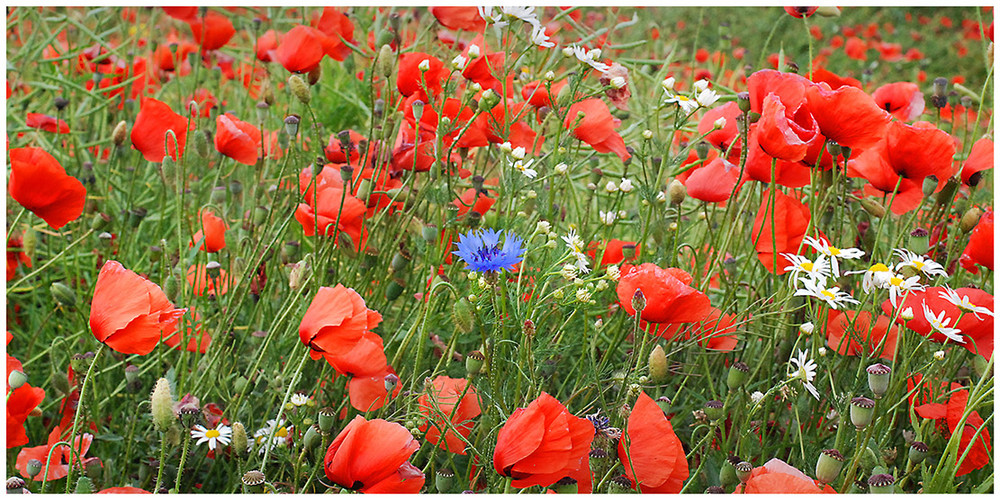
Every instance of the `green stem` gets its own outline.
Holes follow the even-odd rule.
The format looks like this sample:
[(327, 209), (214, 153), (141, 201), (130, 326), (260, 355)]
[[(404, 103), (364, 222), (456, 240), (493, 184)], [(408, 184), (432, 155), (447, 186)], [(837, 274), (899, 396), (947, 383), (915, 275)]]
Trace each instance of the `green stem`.
[(76, 437), (80, 417), (84, 404), (85, 392), (97, 360), (105, 348), (103, 343), (92, 360), (81, 386), (80, 392), (70, 437), (70, 466), (68, 472), (65, 493), (69, 493), (72, 482), (74, 470), (72, 466), (75, 458), (82, 461), (81, 457), (74, 457), (75, 451), (73, 444)]

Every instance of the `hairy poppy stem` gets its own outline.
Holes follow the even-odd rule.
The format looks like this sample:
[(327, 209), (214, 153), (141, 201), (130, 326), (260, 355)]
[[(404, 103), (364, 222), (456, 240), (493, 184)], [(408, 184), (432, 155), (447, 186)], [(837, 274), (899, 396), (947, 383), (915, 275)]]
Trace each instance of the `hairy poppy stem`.
[(70, 465), (67, 477), (66, 488), (65, 493), (69, 494), (70, 488), (73, 484), (73, 468), (74, 458), (79, 459), (82, 457), (74, 457), (75, 451), (73, 444), (76, 436), (79, 420), (84, 403), (85, 392), (97, 360), (105, 348), (103, 342), (92, 360), (81, 386), (78, 402), (74, 418), (73, 425), (69, 441), (70, 443)]

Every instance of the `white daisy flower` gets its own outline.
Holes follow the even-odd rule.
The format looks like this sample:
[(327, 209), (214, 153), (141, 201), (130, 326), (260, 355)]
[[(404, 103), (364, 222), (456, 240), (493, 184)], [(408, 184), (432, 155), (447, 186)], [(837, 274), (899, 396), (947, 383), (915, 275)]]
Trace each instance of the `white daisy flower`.
[(198, 439), (196, 446), (206, 442), (211, 450), (215, 450), (219, 444), (225, 445), (229, 445), (232, 436), (232, 432), (231, 428), (219, 422), (217, 427), (213, 429), (208, 429), (201, 425), (195, 425), (190, 432), (192, 438)]
[(865, 255), (865, 252), (856, 248), (851, 248), (841, 249), (833, 246), (825, 239), (820, 240), (808, 236), (803, 238), (803, 242), (815, 249), (819, 253), (828, 257), (830, 260), (833, 276), (840, 276), (838, 258), (850, 260), (859, 258)]
[(291, 396), (290, 402), (295, 406), (299, 407), (307, 404), (310, 398), (306, 395), (302, 393), (296, 393)]
[(809, 279), (817, 280), (828, 277), (831, 269), (822, 254), (815, 262), (803, 256), (789, 253), (779, 254), (789, 260), (792, 264), (784, 268), (784, 271), (790, 272), (790, 283), (798, 279), (800, 274), (805, 273)]
[[(283, 421), (278, 423), (273, 419), (269, 419), (264, 428), (258, 429), (254, 434), (254, 440), (256, 445), (260, 445), (258, 453), (263, 454), (265, 449), (277, 447), (279, 448), (287, 446), (289, 438), (294, 428), (293, 426), (286, 427)], [(271, 437), (270, 441), (267, 440)]]
[(532, 32), (530, 36), (531, 42), (535, 45), (545, 48), (551, 48), (555, 46), (555, 43), (550, 41), (549, 37), (546, 33), (545, 27), (539, 23), (532, 26)]
[(451, 63), (454, 69), (461, 71), (464, 70), (467, 64), (467, 59), (459, 54), (452, 59)]
[(826, 288), (825, 285), (821, 284), (816, 281), (807, 279), (801, 279), (802, 288), (797, 290), (794, 295), (799, 296), (808, 296), (816, 298), (826, 302), (828, 306), (835, 310), (847, 304), (858, 304), (859, 302), (852, 298), (850, 294), (840, 291), (839, 287)]
[(963, 313), (973, 313), (976, 318), (982, 320), (980, 313), (993, 317), (994, 315), (993, 311), (983, 306), (978, 306), (972, 303), (967, 295), (960, 297), (956, 291), (945, 285), (945, 290), (938, 293), (940, 297), (948, 301), (960, 309)]
[(588, 65), (597, 70), (603, 73), (609, 70), (610, 66), (597, 60), (601, 54), (599, 49), (588, 51), (584, 48), (576, 45), (572, 45), (568, 48), (571, 49), (574, 56), (581, 62)]
[(764, 399), (764, 394), (760, 391), (754, 391), (750, 396), (750, 398), (753, 404), (757, 404)]
[(613, 264), (609, 266), (606, 270), (606, 275), (612, 279), (612, 280), (617, 281), (620, 279), (620, 270), (618, 266)]
[(526, 177), (530, 179), (533, 179), (537, 177), (537, 171), (531, 167), (535, 160), (534, 159), (530, 159), (526, 161), (519, 159), (513, 162), (513, 167), (520, 172)]
[(912, 291), (916, 291), (925, 290), (924, 286), (918, 283), (920, 276), (913, 276), (907, 279), (901, 275), (893, 275), (887, 282), (885, 287), (889, 289), (890, 293), (890, 302), (895, 309), (896, 305), (896, 297), (905, 297), (906, 294)]
[(599, 211), (599, 215), (601, 220), (604, 224), (609, 226), (614, 224), (614, 223), (617, 218), (617, 214), (613, 211), (606, 212), (604, 211)]
[(575, 268), (579, 274), (587, 274), (590, 270), (588, 257), (584, 252), (586, 246), (575, 230), (570, 230), (569, 235), (562, 237), (562, 238), (575, 261)]
[(947, 277), (947, 273), (942, 265), (930, 259), (915, 253), (906, 249), (894, 249), (893, 252), (896, 253), (901, 260), (895, 267), (897, 271), (905, 267), (910, 267), (929, 276), (936, 275)]
[(685, 114), (689, 114), (693, 112), (698, 108), (699, 104), (698, 102), (684, 95), (668, 93), (666, 98), (664, 99), (664, 103), (670, 104), (674, 103), (680, 106)]
[(959, 329), (947, 326), (951, 323), (951, 318), (945, 318), (945, 313), (943, 310), (939, 315), (935, 316), (932, 310), (931, 310), (924, 301), (922, 305), (924, 316), (934, 330), (946, 336), (947, 338), (959, 343), (965, 343), (964, 338), (960, 335), (961, 331)]
[(850, 271), (844, 274), (854, 274), (863, 273), (862, 289), (867, 293), (871, 293), (875, 289), (879, 289), (886, 288), (890, 279), (895, 275), (887, 265), (880, 263), (872, 264), (866, 271)]
[(797, 356), (793, 357), (789, 360), (790, 364), (794, 365), (794, 370), (788, 374), (788, 378), (801, 380), (805, 388), (818, 400), (819, 396), (817, 389), (811, 383), (815, 378), (818, 366), (813, 360), (809, 359), (806, 351), (800, 350)]
[(706, 89), (698, 93), (696, 100), (699, 105), (703, 107), (708, 107), (718, 101), (719, 97), (715, 91), (710, 89)]

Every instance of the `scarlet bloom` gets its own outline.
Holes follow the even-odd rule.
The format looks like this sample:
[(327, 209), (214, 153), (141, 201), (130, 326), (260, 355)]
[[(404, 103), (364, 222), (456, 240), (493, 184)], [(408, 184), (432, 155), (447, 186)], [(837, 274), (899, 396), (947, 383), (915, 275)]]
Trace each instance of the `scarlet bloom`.
[(479, 400), (475, 388), (465, 379), (455, 379), (442, 375), (435, 378), (427, 393), (422, 394), (418, 401), (421, 414), (428, 419), (419, 429), (426, 433), (427, 441), (451, 452), (461, 455), (466, 455), (464, 438), (468, 438), (474, 425), (473, 419), (481, 414)]
[(738, 487), (734, 493), (749, 494), (776, 494), (780, 493), (811, 494), (826, 494), (837, 493), (831, 486), (819, 483), (802, 472), (779, 459), (773, 458), (762, 466), (754, 468), (746, 482)]
[(224, 295), (228, 290), (230, 280), (225, 270), (218, 269), (218, 276), (214, 277), (209, 274), (206, 265), (202, 264), (189, 266), (186, 276), (187, 283), (192, 287), (193, 296), (209, 296)]
[(144, 355), (150, 353), (162, 336), (168, 336), (176, 330), (178, 320), (187, 309), (176, 309), (157, 285), (125, 268), (117, 261), (107, 260), (99, 274), (91, 304), (90, 325), (93, 334), (98, 340), (119, 353)]
[(540, 396), (526, 407), (515, 410), (499, 431), (493, 457), (494, 468), (499, 475), (512, 478), (512, 486), (519, 488), (534, 486), (549, 486), (566, 477), (577, 479), (580, 493), (591, 493), (592, 483), (588, 454), (595, 434), (595, 427), (589, 420), (572, 415), (558, 400), (543, 391)]
[(596, 151), (603, 153), (613, 152), (623, 161), (631, 157), (627, 150), (623, 138), (614, 130), (620, 125), (621, 121), (611, 115), (610, 110), (601, 99), (591, 98), (573, 104), (567, 112), (564, 127), (572, 130), (574, 137), (590, 145)]
[[(63, 432), (61, 426), (56, 426), (49, 434), (47, 444), (39, 446), (21, 449), (18, 453), (15, 466), (22, 476), (39, 482), (47, 478), (44, 471), (48, 470), (47, 481), (53, 481), (66, 477), (69, 472), (71, 451), (70, 446), (63, 444), (55, 446), (55, 450), (53, 450), (54, 445), (63, 440)], [(77, 435), (73, 442), (74, 451), (73, 456), (76, 461), (75, 467), (82, 467), (91, 460), (100, 460), (96, 458), (84, 458), (93, 440), (93, 435), (85, 433), (86, 434)], [(27, 463), (34, 458), (43, 464), (40, 472), (31, 477), (27, 470)], [(51, 451), (52, 462), (47, 461)]]
[(345, 488), (366, 493), (417, 493), (423, 487), (425, 480), (423, 473), (407, 461), (420, 445), (404, 426), (380, 419), (367, 420), (361, 416), (357, 416), (346, 426), (329, 446), (324, 459), (324, 468), (327, 478)]
[(636, 312), (632, 303), (636, 290), (642, 290), (646, 304), (640, 316), (643, 321), (658, 323), (680, 323), (701, 321), (707, 317), (711, 310), (710, 300), (705, 294), (689, 286), (693, 279), (691, 275), (682, 270), (675, 268), (663, 269), (652, 263), (645, 263), (638, 266), (629, 266), (622, 269), (622, 274), (617, 287), (617, 293), (621, 307), (630, 315), (634, 316)]
[(982, 216), (970, 235), (968, 243), (961, 257), (960, 261), (965, 268), (974, 274), (979, 273), (974, 264), (980, 265), (992, 271), (994, 259), (994, 213), (991, 209)]
[(261, 134), (259, 129), (251, 124), (240, 120), (228, 114), (219, 114), (216, 120), (215, 146), (218, 151), (240, 163), (247, 165), (252, 165), (256, 164), (261, 147)]
[(366, 245), (368, 231), (364, 224), (364, 219), (367, 208), (364, 203), (350, 194), (346, 194), (344, 189), (332, 185), (319, 188), (315, 198), (311, 195), (311, 190), (305, 194), (306, 203), (299, 204), (294, 217), (303, 227), (305, 236), (314, 236), (318, 230), (328, 236), (338, 236), (338, 244), (343, 240), (349, 240), (356, 252)]
[(15, 277), (19, 265), (23, 263), (28, 268), (32, 267), (32, 263), (31, 259), (23, 249), (23, 238), (19, 236), (17, 237), (12, 237), (7, 240), (6, 263), (6, 281), (9, 281)]
[(336, 44), (320, 30), (309, 26), (300, 25), (293, 28), (283, 36), (274, 53), (274, 58), (287, 70), (294, 73), (305, 73), (311, 71), (318, 66), (328, 49), (332, 50), (340, 43), (338, 39)]
[[(45, 395), (44, 390), (26, 383), (12, 392), (8, 381), (7, 386), (6, 419), (6, 433), (7, 449), (27, 444), (29, 441), (25, 431), (24, 424), (28, 416), (42, 401)], [(12, 371), (24, 371), (21, 362), (7, 353), (6, 370), (8, 380)]]
[[(947, 339), (944, 335), (934, 330), (922, 309), (925, 303), (935, 316), (944, 313), (944, 317), (952, 319), (950, 326), (958, 329), (965, 342), (960, 345), (972, 353), (981, 355), (986, 361), (992, 356), (994, 344), (994, 316), (981, 313), (965, 312), (958, 306), (943, 297), (941, 293), (947, 293), (945, 287), (928, 287), (921, 291), (912, 291), (906, 294), (901, 302), (897, 301), (897, 310), (912, 309), (914, 317), (909, 320), (901, 319), (889, 300), (883, 301), (882, 308), (887, 315), (895, 315), (899, 324), (905, 324), (906, 328), (926, 337), (935, 342), (944, 343)], [(990, 293), (976, 288), (959, 288), (954, 291), (960, 299), (964, 297), (974, 306), (987, 308), (992, 312), (994, 308), (994, 298)]]
[(871, 94), (877, 105), (902, 121), (911, 121), (923, 113), (925, 106), (923, 95), (916, 84), (908, 82), (896, 82), (881, 86)]
[(974, 144), (963, 166), (961, 174), (962, 182), (970, 186), (976, 186), (981, 179), (983, 171), (993, 169), (994, 165), (994, 143), (989, 137), (983, 137)]
[[(190, 120), (172, 111), (168, 105), (153, 98), (144, 98), (141, 107), (131, 131), (131, 140), (135, 148), (141, 152), (146, 160), (152, 162), (162, 162), (163, 158), (168, 154), (177, 161), (178, 153), (183, 156)], [(172, 131), (176, 137), (176, 141), (165, 138), (167, 131)]]
[(218, 252), (226, 246), (225, 237), (225, 232), (228, 226), (224, 219), (215, 215), (213, 211), (209, 210), (203, 210), (200, 215), (201, 227), (193, 236), (191, 246), (200, 242), (201, 244), (200, 249), (210, 253)]
[(67, 123), (54, 117), (38, 113), (27, 113), (26, 118), (26, 124), (28, 127), (41, 129), (47, 132), (62, 134), (67, 134), (70, 130)]
[(300, 323), (299, 332), (301, 341), (319, 354), (326, 353), (337, 354), (348, 351), (357, 344), (365, 333), (374, 328), (381, 322), (382, 316), (376, 311), (367, 308), (364, 299), (355, 291), (338, 284), (336, 287), (320, 287)]
[(470, 6), (468, 7), (458, 7), (437, 6), (435, 7), (427, 7), (431, 14), (444, 26), (450, 29), (468, 31), (481, 31), (485, 26), (485, 21), (479, 13), (479, 8)]
[[(430, 102), (428, 95), (436, 95), (442, 91), (442, 80), (448, 75), (448, 71), (440, 60), (433, 56), (419, 52), (408, 52), (400, 55), (398, 64), (397, 77), (397, 87), (401, 94), (408, 97), (415, 94), (424, 102)], [(423, 61), (427, 61), (429, 66), (428, 71), (421, 71), (420, 66)]]
[(818, 7), (793, 7), (787, 6), (783, 8), (788, 14), (796, 18), (800, 18), (809, 17), (815, 13), (818, 9)]
[(104, 489), (100, 491), (96, 492), (96, 494), (153, 494), (146, 490), (140, 488), (129, 486), (123, 486), (121, 487), (112, 487)]
[(473, 188), (468, 188), (459, 198), (453, 199), (453, 203), (458, 209), (457, 216), (461, 217), (470, 211), (475, 211), (481, 215), (485, 215), (493, 205), (496, 200), (487, 196), (486, 194), (478, 192)]
[(86, 189), (80, 181), (66, 173), (64, 169), (56, 159), (40, 148), (27, 147), (9, 149), (11, 170), (8, 188), (11, 197), (25, 208), (41, 218), (53, 228), (58, 229), (79, 217), (82, 213), (86, 197)]
[(827, 322), (827, 345), (840, 354), (850, 356), (866, 355), (872, 357), (876, 356), (891, 361), (894, 355), (899, 331), (899, 326), (891, 326), (888, 316), (880, 315), (872, 323), (872, 314), (868, 312), (843, 311), (831, 310)]
[(208, 11), (204, 17), (204, 23), (201, 16), (195, 16), (187, 21), (192, 31), (195, 41), (201, 45), (202, 50), (207, 51), (219, 49), (228, 43), (231, 38), (235, 35), (235, 29), (232, 23), (228, 17), (216, 11)]
[[(211, 336), (207, 329), (202, 326), (198, 314), (194, 313), (193, 321), (196, 325), (193, 327), (189, 326), (184, 329), (185, 333), (182, 338), (181, 330), (177, 329), (172, 334), (163, 336), (163, 343), (170, 347), (180, 350), (182, 349), (191, 352), (197, 352), (204, 354), (211, 342)], [(182, 341), (185, 341), (183, 348), (181, 345)]]
[(669, 420), (658, 405), (644, 392), (640, 392), (634, 407), (629, 415), (627, 427), (624, 431), (618, 447), (618, 456), (633, 487), (639, 489), (643, 493), (660, 493), (673, 494), (680, 493), (684, 482), (689, 476), (688, 464), (682, 443), (676, 435)]
[(810, 218), (809, 208), (798, 200), (779, 191), (773, 193), (773, 204), (771, 191), (766, 191), (756, 217), (751, 238), (754, 243), (759, 261), (768, 271), (780, 275), (785, 273), (784, 268), (790, 265), (789, 260), (779, 254), (783, 253), (796, 254), (806, 233)]
[(736, 316), (732, 314), (726, 314), (717, 308), (713, 307), (703, 321), (687, 324), (674, 323), (658, 325), (652, 333), (668, 340), (675, 338), (678, 334), (683, 334), (684, 339), (695, 339), (698, 344), (710, 350), (714, 350), (732, 352), (739, 341), (736, 333), (737, 325)]
[(722, 158), (716, 158), (699, 168), (693, 170), (684, 183), (687, 190), (687, 194), (693, 198), (710, 203), (722, 202), (728, 200), (733, 193), (740, 173), (737, 166)]
[[(977, 411), (973, 411), (967, 416), (963, 426), (956, 459), (958, 466), (955, 472), (956, 477), (965, 475), (988, 465), (991, 461), (991, 446), (992, 440), (986, 424)], [(915, 406), (914, 411), (923, 418), (934, 419), (946, 425), (945, 436), (949, 437), (957, 431), (961, 419), (967, 409), (969, 394), (960, 383), (950, 383), (951, 395), (946, 403), (927, 403)], [(912, 390), (923, 378), (918, 374), (908, 380), (908, 390)], [(975, 437), (980, 428), (983, 428), (978, 437)], [(915, 398), (911, 398), (912, 404)], [(962, 455), (966, 455), (963, 461)]]

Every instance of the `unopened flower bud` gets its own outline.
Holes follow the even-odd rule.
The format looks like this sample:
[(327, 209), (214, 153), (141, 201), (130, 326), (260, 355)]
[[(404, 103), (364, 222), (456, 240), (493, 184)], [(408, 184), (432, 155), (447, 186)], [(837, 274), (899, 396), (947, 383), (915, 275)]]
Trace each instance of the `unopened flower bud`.
[[(196, 154), (203, 159), (208, 157), (211, 153), (208, 135), (208, 131), (192, 131), (192, 137)], [(164, 170), (165, 174), (166, 176), (166, 170)], [(167, 156), (163, 159), (166, 160)]]
[(116, 147), (121, 147), (125, 142), (128, 137), (128, 127), (126, 122), (123, 120), (118, 122), (118, 123), (113, 130), (112, 135), (112, 141)]
[(475, 326), (471, 303), (466, 298), (462, 297), (454, 303), (452, 313), (452, 319), (455, 326), (459, 332), (467, 334), (472, 332)]
[(983, 212), (979, 207), (973, 206), (972, 208), (968, 209), (962, 217), (960, 223), (960, 228), (963, 233), (969, 233), (978, 225), (979, 221), (983, 214)]
[(864, 198), (861, 200), (861, 204), (864, 210), (874, 217), (881, 218), (885, 216), (886, 210), (884, 206), (879, 202), (873, 199), (869, 198)]
[(941, 350), (936, 350), (932, 355), (933, 358), (937, 361), (942, 362), (946, 359), (946, 355), (945, 351)]
[(636, 315), (641, 315), (641, 312), (645, 309), (647, 302), (644, 294), (641, 289), (637, 288), (634, 293), (632, 298), (631, 303)]
[(176, 415), (173, 410), (173, 399), (169, 382), (166, 378), (159, 378), (154, 387), (151, 397), (150, 407), (155, 428), (161, 432), (165, 432), (176, 419)]
[(914, 317), (914, 315), (912, 307), (907, 307), (901, 311), (899, 317), (904, 320), (912, 320)]
[(27, 381), (27, 377), (22, 371), (18, 370), (12, 370), (8, 376), (8, 384), (12, 391), (17, 389), (23, 386)]
[(672, 205), (680, 205), (686, 197), (686, 187), (679, 180), (675, 178), (670, 183), (668, 186), (668, 197)]
[(55, 282), (50, 285), (50, 291), (53, 298), (58, 304), (67, 309), (73, 309), (76, 304), (77, 298), (74, 291), (72, 289), (61, 282)]
[(750, 368), (745, 362), (737, 361), (730, 366), (727, 376), (727, 386), (730, 390), (734, 390), (740, 387), (742, 387), (749, 375)]
[(816, 479), (822, 483), (827, 484), (832, 483), (842, 470), (845, 459), (839, 451), (835, 449), (825, 449), (819, 455), (815, 470)]
[(811, 335), (814, 331), (815, 327), (812, 322), (807, 322), (799, 325), (799, 333), (803, 335)]
[(874, 414), (875, 401), (865, 397), (856, 397), (851, 400), (850, 413), (851, 421), (859, 431), (870, 425), (873, 420)]
[(656, 345), (649, 355), (648, 364), (649, 377), (652, 382), (656, 384), (662, 384), (666, 379), (668, 372), (668, 362), (665, 351), (662, 346)]
[(88, 494), (93, 493), (93, 483), (90, 478), (84, 476), (79, 477), (75, 486), (74, 493), (77, 494)]
[(289, 88), (293, 95), (303, 104), (308, 105), (311, 99), (310, 89), (306, 83), (299, 75), (291, 74), (287, 80)]
[(867, 367), (868, 379), (868, 384), (871, 391), (877, 400), (879, 399), (887, 392), (890, 379), (891, 368), (881, 363), (876, 363)]

